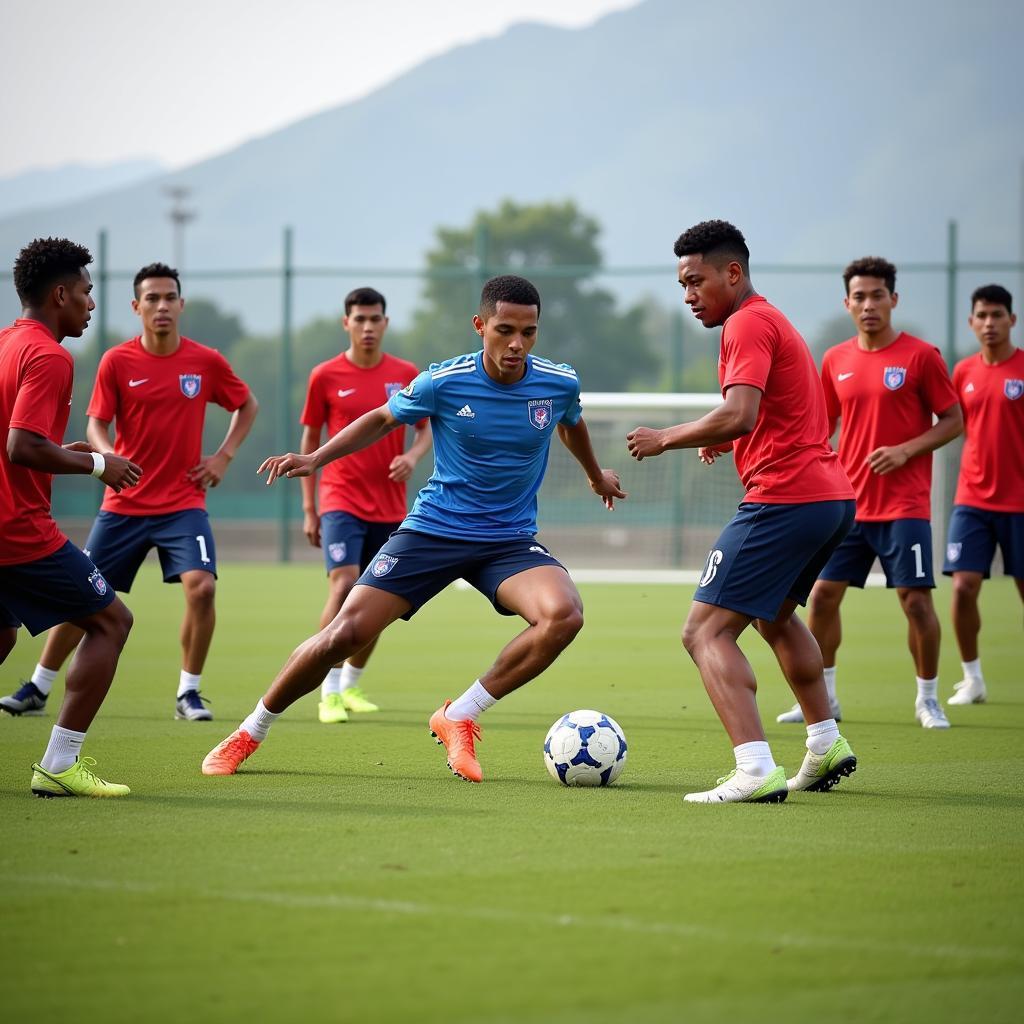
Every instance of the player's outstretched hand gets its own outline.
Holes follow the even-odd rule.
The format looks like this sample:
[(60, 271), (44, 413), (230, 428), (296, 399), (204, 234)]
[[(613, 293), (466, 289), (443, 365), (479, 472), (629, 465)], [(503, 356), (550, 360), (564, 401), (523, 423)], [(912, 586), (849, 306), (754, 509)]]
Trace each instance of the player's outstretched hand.
[(257, 470), (257, 474), (268, 473), (267, 486), (271, 485), (281, 476), (286, 478), (311, 476), (316, 471), (311, 456), (302, 455), (293, 453), (271, 457), (264, 461)]
[(403, 482), (409, 479), (412, 474), (415, 464), (414, 462), (407, 454), (403, 453), (395, 457), (389, 465), (389, 479), (396, 482)]
[(590, 481), (591, 488), (602, 500), (608, 510), (614, 510), (614, 498), (625, 500), (629, 495), (621, 489), (619, 474), (612, 470), (602, 469), (600, 480)]
[(899, 446), (890, 447), (880, 447), (871, 452), (867, 458), (867, 463), (874, 472), (879, 475), (884, 475), (905, 465), (909, 459), (905, 450)]
[(663, 431), (644, 427), (637, 427), (626, 436), (628, 452), (638, 461), (642, 461), (645, 457), (660, 455), (664, 449), (662, 439)]
[(227, 469), (231, 457), (223, 452), (218, 454), (202, 457), (197, 465), (188, 471), (187, 476), (204, 488), (216, 487), (221, 481)]
[(703, 463), (707, 465), (711, 465), (721, 456), (732, 450), (732, 443), (715, 446), (709, 446), (698, 448), (698, 459)]
[(117, 492), (137, 484), (143, 471), (138, 465), (123, 457), (112, 454), (104, 455), (105, 468), (100, 478), (105, 484)]
[(321, 519), (319, 514), (315, 511), (306, 511), (304, 514), (303, 531), (312, 547), (321, 548)]
[(91, 453), (95, 452), (98, 450), (86, 441), (75, 441), (62, 445), (65, 450), (76, 452)]

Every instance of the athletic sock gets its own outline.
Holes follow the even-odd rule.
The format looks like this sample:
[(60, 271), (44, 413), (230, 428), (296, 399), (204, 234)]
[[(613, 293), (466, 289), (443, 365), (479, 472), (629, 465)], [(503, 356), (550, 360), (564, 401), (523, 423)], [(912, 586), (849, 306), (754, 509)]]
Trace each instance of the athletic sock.
[(43, 769), (52, 774), (59, 774), (72, 766), (77, 760), (87, 733), (69, 730), (55, 725), (52, 729), (49, 742), (40, 764)]
[(321, 686), (321, 699), (325, 701), (328, 695), (340, 693), (342, 688), (341, 681), (341, 669), (337, 667), (332, 667), (324, 679)]
[(280, 713), (272, 713), (267, 710), (261, 698), (253, 711), (240, 725), (240, 729), (246, 731), (256, 742), (263, 742), (266, 738), (272, 724), (280, 717)]
[(42, 664), (37, 663), (30, 680), (44, 696), (48, 696), (60, 669), (52, 670), (45, 668)]
[(983, 681), (983, 677), (979, 658), (972, 661), (961, 663), (964, 674), (964, 678), (970, 680)]
[(449, 705), (445, 713), (445, 717), (452, 721), (476, 720), (482, 712), (493, 706), (497, 700), (483, 686), (477, 679), (472, 686), (463, 694)]
[(752, 776), (765, 777), (776, 768), (776, 764), (772, 756), (769, 745), (766, 741), (753, 741), (734, 747), (737, 768)]
[(343, 666), (340, 673), (340, 689), (343, 691), (355, 687), (358, 683), (360, 678), (365, 670), (365, 668), (358, 668), (346, 662)]
[(807, 749), (814, 754), (820, 756), (825, 754), (839, 736), (838, 726), (835, 720), (832, 718), (808, 725), (806, 729), (808, 738), (806, 742)]
[(186, 693), (190, 691), (198, 691), (200, 687), (201, 674), (192, 674), (182, 670), (180, 673), (179, 685), (177, 693), (177, 698), (181, 698)]
[(824, 676), (827, 692), (830, 702), (836, 703), (836, 667), (824, 668)]
[(928, 700), (937, 700), (938, 682), (938, 678), (924, 679), (920, 677), (916, 677), (917, 691), (917, 703), (921, 704)]

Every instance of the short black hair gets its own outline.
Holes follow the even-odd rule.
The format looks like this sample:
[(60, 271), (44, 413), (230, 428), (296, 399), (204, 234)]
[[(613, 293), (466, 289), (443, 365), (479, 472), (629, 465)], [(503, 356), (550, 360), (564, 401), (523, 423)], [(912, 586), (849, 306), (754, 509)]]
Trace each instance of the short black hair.
[(359, 287), (349, 292), (344, 301), (344, 308), (346, 317), (350, 314), (352, 308), (357, 305), (366, 306), (381, 305), (382, 312), (386, 313), (386, 301), (384, 295), (372, 287)]
[(745, 274), (749, 276), (749, 250), (742, 232), (729, 222), (718, 219), (698, 223), (681, 234), (674, 244), (674, 254), (680, 258), (687, 255), (700, 255), (708, 261), (719, 265), (723, 262), (739, 262)]
[(146, 279), (159, 278), (173, 279), (176, 283), (179, 297), (182, 293), (179, 275), (177, 270), (161, 262), (154, 262), (143, 267), (136, 273), (133, 283), (135, 298), (139, 298), (141, 285)]
[(70, 278), (79, 277), (83, 269), (92, 262), (92, 256), (88, 249), (65, 238), (36, 238), (23, 247), (16, 258), (13, 269), (14, 283), (19, 299), (25, 307), (38, 305), (44, 302), (50, 289), (56, 285)]
[(1012, 314), (1012, 297), (1010, 292), (1002, 286), (997, 284), (989, 284), (977, 288), (971, 295), (971, 305), (972, 315), (976, 302), (981, 301), (1005, 306), (1008, 314)]
[(847, 295), (849, 294), (850, 282), (854, 276), (864, 276), (882, 279), (890, 293), (895, 293), (896, 267), (890, 262), (880, 257), (867, 256), (853, 261), (843, 271), (843, 279)]
[(479, 313), (482, 319), (486, 320), (495, 314), (499, 302), (528, 306), (532, 305), (537, 306), (538, 318), (541, 310), (541, 300), (538, 290), (528, 279), (515, 275), (499, 275), (488, 280), (483, 287), (480, 300)]

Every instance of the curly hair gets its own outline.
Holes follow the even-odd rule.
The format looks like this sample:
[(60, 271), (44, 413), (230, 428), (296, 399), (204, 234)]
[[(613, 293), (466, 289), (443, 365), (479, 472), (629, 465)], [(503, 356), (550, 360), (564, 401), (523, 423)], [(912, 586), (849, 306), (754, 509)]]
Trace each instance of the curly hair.
[(890, 293), (895, 293), (896, 268), (893, 264), (881, 257), (865, 257), (853, 261), (844, 269), (843, 278), (847, 295), (849, 295), (850, 283), (853, 277), (858, 276), (872, 277), (882, 279)]
[(989, 284), (977, 288), (971, 295), (971, 307), (972, 313), (977, 302), (981, 301), (993, 304), (1005, 306), (1008, 314), (1012, 315), (1012, 294), (1004, 287), (997, 284)]
[(88, 249), (67, 239), (47, 237), (35, 239), (22, 248), (15, 261), (13, 269), (14, 283), (19, 298), (24, 307), (35, 306), (44, 302), (50, 289), (61, 282), (80, 276), (82, 269), (92, 262), (92, 256)]
[(525, 278), (514, 275), (503, 275), (492, 278), (486, 282), (482, 290), (479, 311), (479, 315), (485, 320), (494, 315), (498, 302), (506, 302), (521, 305), (536, 305), (539, 317), (541, 306), (541, 300), (537, 288)]
[(749, 274), (749, 251), (743, 235), (738, 228), (726, 221), (716, 219), (699, 223), (681, 234), (674, 244), (674, 254), (680, 258), (687, 255), (701, 255), (704, 259), (717, 265), (733, 261), (739, 262), (745, 274)]
[(181, 294), (181, 287), (179, 275), (177, 270), (161, 262), (155, 262), (142, 267), (136, 274), (133, 281), (133, 288), (136, 300), (140, 297), (142, 283), (147, 279), (160, 278), (172, 279), (176, 282), (179, 298)]

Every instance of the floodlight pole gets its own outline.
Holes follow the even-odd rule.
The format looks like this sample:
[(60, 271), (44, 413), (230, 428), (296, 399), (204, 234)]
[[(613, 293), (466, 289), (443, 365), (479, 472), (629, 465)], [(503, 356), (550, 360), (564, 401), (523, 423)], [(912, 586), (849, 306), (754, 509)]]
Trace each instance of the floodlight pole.
[(164, 185), (164, 192), (171, 198), (172, 204), (168, 216), (172, 224), (172, 232), (173, 240), (172, 244), (174, 265), (180, 275), (184, 272), (184, 227), (198, 216), (194, 209), (187, 209), (183, 204), (193, 191), (191, 187), (180, 185)]

